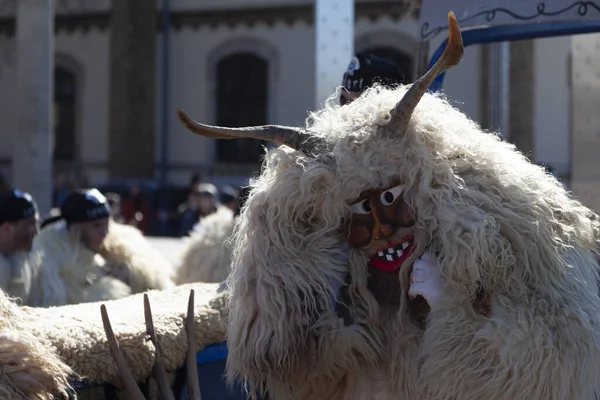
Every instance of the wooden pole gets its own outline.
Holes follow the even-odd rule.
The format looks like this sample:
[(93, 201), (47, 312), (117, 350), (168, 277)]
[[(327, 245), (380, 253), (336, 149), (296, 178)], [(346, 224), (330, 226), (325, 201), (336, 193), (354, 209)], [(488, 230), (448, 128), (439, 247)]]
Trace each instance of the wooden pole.
[(316, 64), (315, 73), (315, 108), (320, 108), (323, 101), (335, 93), (336, 87), (341, 85), (343, 76), (354, 54), (354, 0), (316, 0), (315, 7)]
[(17, 111), (17, 130), (14, 137), (14, 148), (12, 166), (14, 187), (28, 192), (35, 198), (42, 213), (47, 213), (52, 205), (52, 167), (53, 132), (52, 121), (53, 96), (54, 32), (53, 9), (52, 0), (17, 0), (16, 25), (17, 65), (17, 91), (16, 95)]

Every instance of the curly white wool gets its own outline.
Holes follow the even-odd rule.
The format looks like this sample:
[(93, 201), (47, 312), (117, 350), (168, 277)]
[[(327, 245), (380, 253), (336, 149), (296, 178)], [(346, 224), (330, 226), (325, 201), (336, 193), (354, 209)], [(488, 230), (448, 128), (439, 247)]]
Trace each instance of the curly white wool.
[[(406, 85), (393, 89), (371, 88), (349, 105), (340, 108), (333, 96), (323, 109), (309, 116), (307, 128), (326, 139), (333, 147), (314, 158), (283, 146), (267, 152), (262, 173), (255, 181), (239, 222), (229, 283), (231, 291), (230, 308), (228, 378), (242, 377), (254, 387), (266, 387), (274, 398), (352, 399), (373, 397), (374, 388), (384, 386), (382, 398), (444, 399), (459, 398), (516, 399), (552, 399), (579, 398), (600, 380), (600, 305), (597, 269), (591, 253), (597, 246), (598, 217), (568, 194), (558, 181), (496, 135), (485, 131), (442, 97), (426, 94), (416, 108), (406, 132), (396, 132), (388, 126), (389, 112), (407, 90)], [(438, 254), (447, 288), (445, 304), (431, 313), (424, 333), (408, 319), (406, 293), (398, 311), (392, 314), (381, 308), (367, 288), (366, 256), (358, 249), (351, 250), (349, 263), (339, 262), (335, 255), (343, 241), (337, 230), (343, 218), (349, 217), (349, 204), (365, 189), (387, 186), (398, 177), (405, 186), (404, 197), (417, 216), (416, 233), (417, 255), (428, 249)], [(341, 276), (349, 272), (352, 276), (350, 309), (356, 324), (344, 328), (329, 301)], [(480, 285), (492, 297), (493, 315), (489, 318), (475, 314), (469, 305)], [(401, 288), (406, 288), (407, 274), (400, 274)]]

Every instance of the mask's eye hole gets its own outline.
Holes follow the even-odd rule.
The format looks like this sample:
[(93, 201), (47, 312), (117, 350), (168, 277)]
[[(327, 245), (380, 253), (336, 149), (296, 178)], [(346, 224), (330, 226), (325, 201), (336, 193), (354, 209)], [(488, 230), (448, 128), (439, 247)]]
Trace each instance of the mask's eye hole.
[(399, 186), (394, 187), (387, 190), (381, 193), (380, 197), (380, 201), (384, 206), (388, 206), (394, 203), (396, 200), (401, 194), (403, 190), (403, 186), (399, 184)]
[(351, 206), (351, 212), (354, 214), (370, 214), (371, 212), (371, 207), (370, 203), (368, 199), (364, 199), (364, 200), (358, 202), (352, 205)]

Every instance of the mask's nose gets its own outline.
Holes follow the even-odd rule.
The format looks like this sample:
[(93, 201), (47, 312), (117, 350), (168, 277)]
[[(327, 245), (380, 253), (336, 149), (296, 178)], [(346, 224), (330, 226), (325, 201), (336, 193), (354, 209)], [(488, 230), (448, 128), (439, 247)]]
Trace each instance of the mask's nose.
[(395, 233), (395, 229), (392, 225), (381, 222), (381, 219), (377, 213), (377, 210), (373, 207), (371, 207), (374, 220), (374, 226), (372, 232), (372, 239), (375, 240), (385, 239), (386, 238), (393, 235)]

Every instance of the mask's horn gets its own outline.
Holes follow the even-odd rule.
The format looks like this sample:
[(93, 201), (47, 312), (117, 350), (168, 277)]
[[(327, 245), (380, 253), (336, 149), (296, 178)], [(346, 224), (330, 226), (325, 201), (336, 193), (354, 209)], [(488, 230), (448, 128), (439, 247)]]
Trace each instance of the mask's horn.
[(202, 124), (189, 117), (182, 109), (178, 109), (177, 114), (182, 124), (189, 130), (199, 135), (210, 138), (225, 139), (250, 138), (269, 141), (284, 145), (307, 154), (314, 154), (318, 146), (324, 139), (313, 135), (299, 128), (283, 126), (273, 125), (233, 128), (214, 126)]
[(462, 38), (460, 28), (457, 20), (453, 12), (448, 12), (449, 36), (448, 42), (445, 50), (442, 55), (430, 70), (415, 82), (391, 112), (391, 121), (400, 131), (404, 132), (418, 103), (438, 75), (457, 65), (460, 61), (464, 53)]

